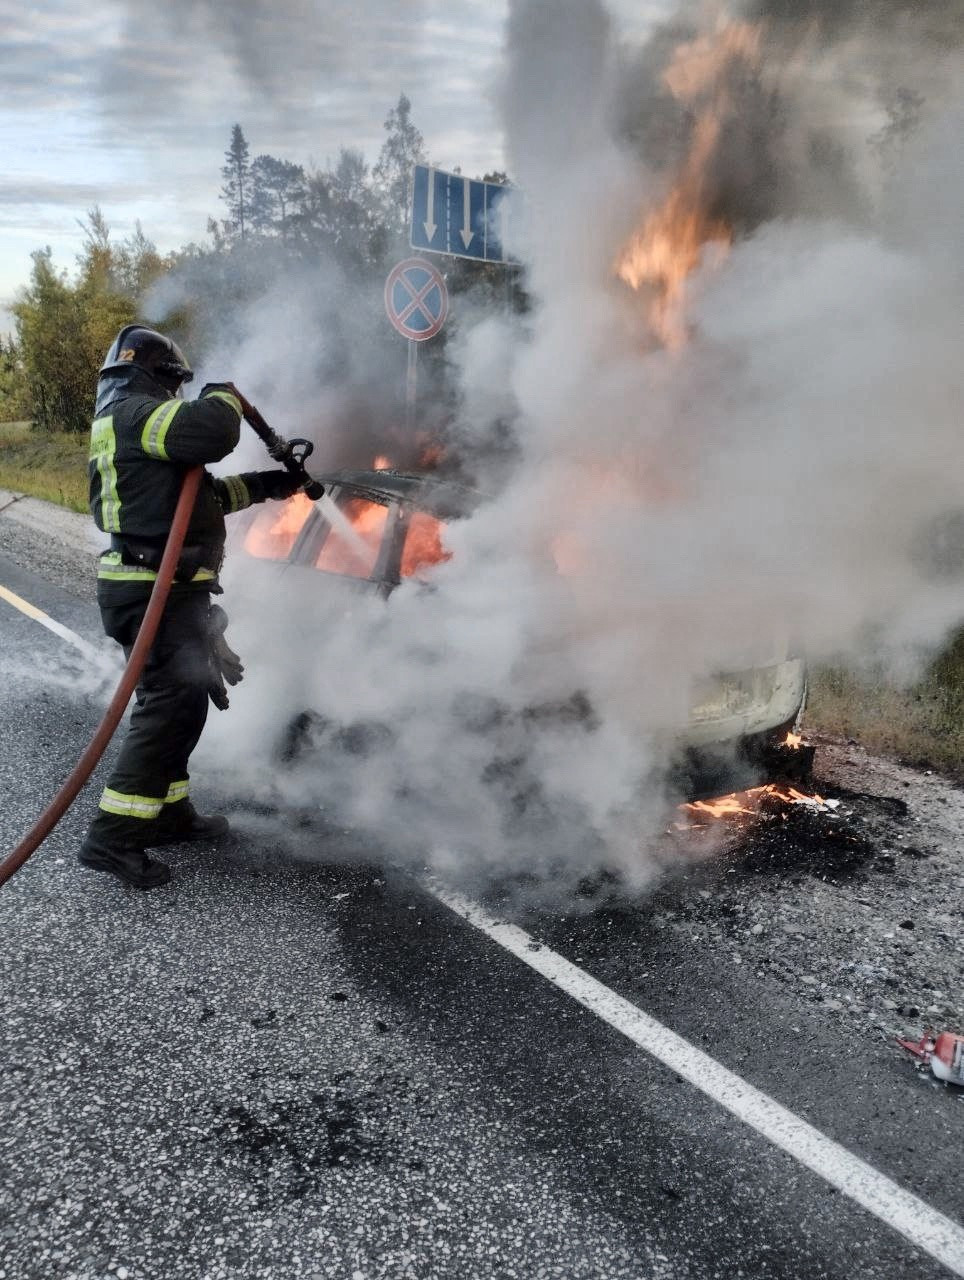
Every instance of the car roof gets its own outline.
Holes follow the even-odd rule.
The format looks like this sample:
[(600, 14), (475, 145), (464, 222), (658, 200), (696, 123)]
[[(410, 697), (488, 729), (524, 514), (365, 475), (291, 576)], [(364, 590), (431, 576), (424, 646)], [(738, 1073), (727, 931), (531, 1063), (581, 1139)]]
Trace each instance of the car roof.
[(408, 473), (391, 470), (343, 470), (318, 476), (327, 489), (335, 486), (378, 502), (402, 501), (429, 513), (439, 519), (455, 519), (468, 515), (483, 499), (484, 495), (465, 485), (431, 474)]

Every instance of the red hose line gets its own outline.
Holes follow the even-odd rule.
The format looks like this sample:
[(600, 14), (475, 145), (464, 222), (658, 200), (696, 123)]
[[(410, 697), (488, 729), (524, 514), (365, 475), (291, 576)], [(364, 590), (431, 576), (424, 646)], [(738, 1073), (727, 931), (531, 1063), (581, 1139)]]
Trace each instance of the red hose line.
[(144, 617), (120, 682), (95, 734), (70, 774), (47, 808), (21, 842), (0, 864), (0, 886), (6, 883), (47, 837), (73, 802), (98, 763), (122, 718), (142, 672), (160, 624), (197, 496), (203, 469), (199, 466), (190, 469), (185, 475), (162, 559)]

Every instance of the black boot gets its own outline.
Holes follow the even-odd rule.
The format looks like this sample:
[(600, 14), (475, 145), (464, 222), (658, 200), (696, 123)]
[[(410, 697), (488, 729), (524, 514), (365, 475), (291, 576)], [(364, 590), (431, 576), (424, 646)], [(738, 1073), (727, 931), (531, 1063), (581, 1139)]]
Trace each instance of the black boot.
[(171, 879), (171, 873), (167, 865), (150, 858), (142, 849), (122, 846), (110, 846), (88, 836), (78, 854), (78, 861), (88, 868), (113, 874), (126, 883), (138, 888), (146, 889), (163, 886)]
[(166, 806), (160, 817), (150, 824), (147, 839), (150, 848), (176, 843), (215, 839), (228, 833), (230, 829), (227, 819), (220, 815), (203, 816), (197, 813), (190, 801), (185, 799)]

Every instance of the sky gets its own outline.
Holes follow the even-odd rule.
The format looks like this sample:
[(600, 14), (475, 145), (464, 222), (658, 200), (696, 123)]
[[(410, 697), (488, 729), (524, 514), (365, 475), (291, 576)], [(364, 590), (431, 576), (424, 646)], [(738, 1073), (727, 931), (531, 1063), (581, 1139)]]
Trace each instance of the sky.
[[(478, 174), (503, 164), (502, 130), (495, 109), (507, 0), (240, 0), (227, 11), (213, 0), (103, 0), (94, 7), (75, 0), (39, 0), (31, 6), (0, 0), (0, 70), (4, 92), (0, 121), (0, 332), (10, 330), (9, 302), (29, 277), (31, 251), (50, 244), (57, 265), (72, 270), (84, 236), (77, 221), (98, 204), (119, 239), (131, 233), (137, 220), (162, 251), (206, 238), (207, 218), (220, 213), (220, 170), (233, 123), (241, 123), (253, 156), (264, 152), (302, 164), (326, 165), (343, 145), (360, 148), (372, 162), (382, 142), (384, 118), (402, 91), (409, 96), (430, 157), (438, 166)], [(626, 0), (613, 8), (636, 28), (663, 6)]]

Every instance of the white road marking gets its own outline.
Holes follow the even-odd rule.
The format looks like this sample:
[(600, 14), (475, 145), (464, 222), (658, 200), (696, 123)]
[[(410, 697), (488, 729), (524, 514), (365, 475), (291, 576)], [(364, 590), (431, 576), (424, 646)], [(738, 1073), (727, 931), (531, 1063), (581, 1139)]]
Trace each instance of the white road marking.
[[(425, 882), (426, 889), (444, 905), (762, 1135), (958, 1276), (964, 1277), (964, 1228), (903, 1188), (671, 1030), (514, 925), (492, 919), (480, 906), (434, 882)], [(0, 597), (89, 655), (100, 656), (80, 636), (0, 585)]]
[(0, 584), (0, 597), (26, 616), (36, 621), (77, 649), (92, 663), (98, 664), (103, 661), (103, 654), (69, 628), (60, 623), (38, 608)]
[(744, 1122), (960, 1277), (964, 1277), (964, 1228), (900, 1186), (693, 1045), (516, 926), (493, 919), (477, 904), (431, 881), (425, 886), (440, 902)]

